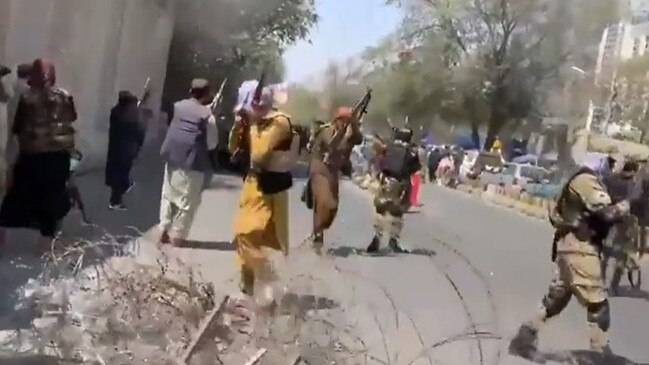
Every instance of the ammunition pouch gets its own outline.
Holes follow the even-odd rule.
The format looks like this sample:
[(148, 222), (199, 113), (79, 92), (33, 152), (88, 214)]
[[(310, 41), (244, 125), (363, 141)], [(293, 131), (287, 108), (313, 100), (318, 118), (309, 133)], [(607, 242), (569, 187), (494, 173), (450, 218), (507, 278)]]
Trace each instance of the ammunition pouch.
[(271, 195), (279, 193), (285, 191), (289, 190), (293, 186), (293, 181), (292, 176), (290, 172), (275, 172), (264, 170), (260, 171), (256, 171), (253, 173), (257, 178), (259, 188), (263, 194), (267, 195)]
[(606, 233), (600, 238), (599, 230), (593, 229), (594, 225), (590, 225), (587, 220), (580, 219), (575, 222), (555, 221), (554, 220), (553, 225), (556, 229), (553, 238), (551, 258), (552, 262), (556, 261), (557, 251), (558, 250), (557, 246), (558, 242), (570, 233), (571, 233), (579, 240), (593, 243), (601, 249), (604, 240), (608, 234), (609, 226), (607, 226)]

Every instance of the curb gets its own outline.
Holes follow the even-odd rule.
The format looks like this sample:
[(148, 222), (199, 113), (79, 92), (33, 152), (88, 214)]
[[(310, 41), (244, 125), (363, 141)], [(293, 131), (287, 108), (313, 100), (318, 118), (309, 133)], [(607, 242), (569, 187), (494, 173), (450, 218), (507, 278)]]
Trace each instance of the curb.
[[(516, 211), (528, 216), (542, 220), (548, 219), (548, 212), (554, 203), (552, 200), (532, 196), (520, 191), (520, 187), (503, 187), (496, 185), (490, 184), (485, 187), (476, 185), (462, 184), (458, 184), (455, 189), (462, 192), (481, 199), (489, 203)], [(371, 176), (356, 175), (352, 177), (352, 181), (360, 188), (367, 191), (371, 194), (375, 192), (378, 186), (378, 181)]]
[(531, 217), (543, 220), (548, 219), (548, 212), (554, 203), (552, 200), (537, 197), (521, 192), (520, 187), (502, 187), (497, 185), (489, 184), (484, 190), (468, 185), (464, 184), (458, 186), (457, 190), (479, 196), (487, 202), (517, 211)]

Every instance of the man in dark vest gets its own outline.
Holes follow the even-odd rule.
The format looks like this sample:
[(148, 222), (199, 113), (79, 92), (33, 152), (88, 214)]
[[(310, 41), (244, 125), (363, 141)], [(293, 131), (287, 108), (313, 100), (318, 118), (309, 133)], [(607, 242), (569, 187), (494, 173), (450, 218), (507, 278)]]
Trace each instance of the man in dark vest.
[(174, 115), (161, 149), (161, 155), (166, 163), (162, 191), (159, 228), (161, 232), (161, 243), (171, 243), (175, 246), (182, 246), (186, 245), (189, 232), (197, 209), (201, 201), (201, 196), (207, 174), (211, 171), (211, 164), (209, 158), (209, 150), (215, 149), (218, 142), (218, 131), (216, 120), (208, 106), (212, 100), (211, 89), (207, 81), (203, 79), (196, 79), (192, 81), (189, 98), (178, 102), (174, 106)]

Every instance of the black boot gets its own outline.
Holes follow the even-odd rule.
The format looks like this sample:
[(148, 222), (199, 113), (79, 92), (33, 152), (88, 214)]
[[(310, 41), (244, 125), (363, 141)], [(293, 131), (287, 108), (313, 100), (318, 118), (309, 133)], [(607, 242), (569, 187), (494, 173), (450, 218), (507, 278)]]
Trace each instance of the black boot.
[(511, 341), (509, 347), (509, 353), (516, 356), (519, 356), (528, 360), (533, 358), (538, 346), (538, 329), (529, 323), (524, 323), (519, 329), (517, 334)]
[(380, 237), (377, 235), (375, 235), (372, 240), (369, 246), (367, 247), (366, 252), (369, 253), (376, 253), (379, 251), (380, 247)]
[(627, 277), (631, 287), (634, 289), (637, 289), (641, 287), (642, 278), (641, 275), (641, 269), (639, 268), (636, 268), (632, 269), (628, 269), (627, 272)]
[(402, 248), (399, 244), (398, 240), (395, 238), (391, 238), (389, 241), (389, 246), (393, 252), (398, 253), (402, 253), (406, 252), (406, 250)]

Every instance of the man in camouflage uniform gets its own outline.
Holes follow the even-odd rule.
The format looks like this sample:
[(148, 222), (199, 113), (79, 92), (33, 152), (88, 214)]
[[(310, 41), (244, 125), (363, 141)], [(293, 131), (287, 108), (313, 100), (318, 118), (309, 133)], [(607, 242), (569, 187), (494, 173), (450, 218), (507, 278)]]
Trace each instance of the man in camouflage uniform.
[[(309, 146), (311, 155), (309, 167), (309, 177), (303, 199), (308, 208), (313, 209), (313, 230), (312, 234), (313, 240), (312, 244), (315, 252), (321, 256), (324, 243), (324, 232), (331, 227), (337, 214), (339, 203), (339, 180), (342, 166), (349, 160), (349, 152), (352, 147), (360, 144), (363, 140), (358, 117), (354, 115), (354, 110), (349, 107), (342, 107), (337, 109), (332, 123), (323, 124), (313, 132)], [(340, 133), (343, 137), (339, 138)]]
[(392, 144), (407, 149), (401, 173), (396, 174), (387, 170), (386, 162), (390, 157), (390, 150), (393, 146), (381, 144), (378, 148), (382, 156), (379, 165), (379, 179), (380, 185), (374, 199), (374, 224), (375, 234), (370, 244), (367, 248), (367, 253), (374, 253), (379, 252), (381, 241), (386, 230), (389, 236), (389, 247), (395, 252), (400, 253), (405, 251), (399, 244), (400, 236), (403, 226), (403, 216), (407, 208), (403, 204), (404, 194), (408, 194), (408, 186), (410, 182), (410, 176), (421, 168), (417, 150), (410, 144), (413, 134), (411, 129), (395, 129)]
[(647, 228), (649, 225), (649, 164), (646, 157), (638, 162), (641, 165), (636, 176), (633, 195), (637, 200), (632, 204), (631, 209), (633, 215), (637, 217), (639, 222), (637, 243), (640, 256), (646, 251), (647, 245)]
[[(638, 216), (631, 214), (612, 227), (610, 238), (602, 251), (602, 275), (606, 281), (606, 271), (610, 257), (614, 258), (614, 270), (610, 285), (610, 293), (615, 296), (618, 291), (620, 281), (625, 270), (628, 270), (629, 274), (639, 269), (637, 258), (637, 244), (639, 235)], [(607, 182), (608, 191), (613, 203), (631, 199), (635, 182), (635, 177), (638, 171), (638, 164), (633, 161), (628, 161), (623, 164), (622, 171), (611, 174)]]
[(614, 205), (600, 180), (591, 167), (583, 167), (569, 179), (562, 189), (555, 208), (551, 213), (550, 220), (555, 229), (552, 260), (555, 264), (556, 276), (543, 300), (539, 311), (533, 320), (522, 325), (517, 334), (510, 344), (510, 353), (530, 359), (536, 350), (538, 330), (550, 319), (561, 313), (574, 295), (586, 310), (590, 334), (590, 345), (592, 350), (609, 353), (607, 332), (610, 326), (610, 310), (601, 270), (600, 253), (602, 242), (606, 237), (610, 226), (629, 215), (630, 205), (626, 199)]

